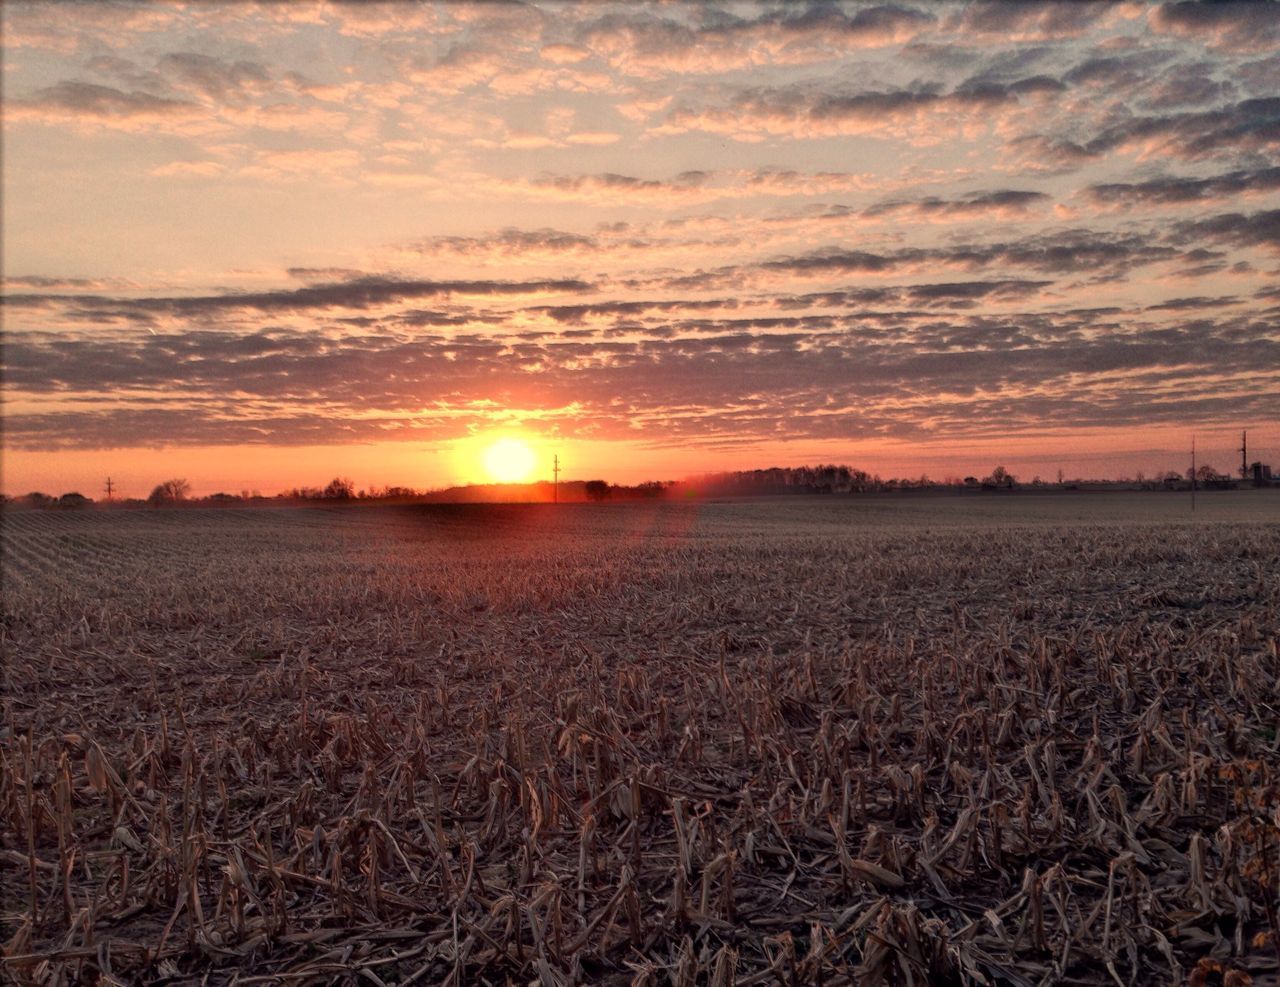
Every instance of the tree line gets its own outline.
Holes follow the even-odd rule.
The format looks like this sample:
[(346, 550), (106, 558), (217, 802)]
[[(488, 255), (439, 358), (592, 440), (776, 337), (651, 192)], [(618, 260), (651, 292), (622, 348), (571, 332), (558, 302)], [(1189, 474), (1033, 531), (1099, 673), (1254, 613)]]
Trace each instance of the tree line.
[[(814, 466), (780, 467), (715, 473), (678, 481), (648, 481), (633, 485), (616, 484), (600, 479), (520, 484), (472, 484), (441, 489), (420, 489), (399, 485), (358, 489), (350, 478), (338, 476), (322, 486), (297, 486), (267, 497), (257, 491), (221, 492), (193, 498), (191, 484), (184, 478), (173, 478), (157, 484), (146, 498), (109, 499), (111, 505), (134, 507), (160, 507), (180, 505), (224, 506), (273, 503), (326, 503), (371, 502), (396, 503), (527, 501), (591, 501), (653, 499), (704, 496), (757, 496), (867, 493), (950, 488), (990, 490), (1012, 490), (1019, 487), (1073, 489), (1084, 483), (1134, 484), (1143, 489), (1184, 489), (1193, 482), (1211, 488), (1235, 485), (1231, 477), (1206, 464), (1191, 472), (1166, 471), (1148, 479), (1140, 470), (1134, 480), (1104, 481), (1066, 480), (1059, 470), (1056, 485), (1037, 476), (1024, 484), (1001, 464), (984, 476), (948, 476), (936, 482), (924, 474), (917, 478), (885, 478), (848, 465), (822, 463)], [(53, 496), (38, 491), (18, 497), (0, 496), (0, 505), (32, 508), (78, 508), (100, 503), (76, 491)]]

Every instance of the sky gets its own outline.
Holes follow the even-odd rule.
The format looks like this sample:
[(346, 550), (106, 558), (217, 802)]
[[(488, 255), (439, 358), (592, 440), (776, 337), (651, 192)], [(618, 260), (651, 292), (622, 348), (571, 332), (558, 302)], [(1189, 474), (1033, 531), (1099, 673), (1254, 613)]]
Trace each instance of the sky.
[(1250, 429), (1251, 457), (1280, 462), (1280, 4), (531, 4), (9, 3), (3, 4), (3, 490), (98, 495), (109, 474), (119, 494), (141, 496), (162, 479), (184, 475), (197, 493), (319, 485), (340, 474), (365, 487), (485, 481), (485, 451), (503, 439), (526, 443), (546, 477), (557, 454), (567, 477), (629, 483), (723, 469), (843, 462), (888, 476), (981, 475), (1000, 463), (1017, 475), (1118, 477), (1186, 468), (1193, 434), (1203, 463), (1235, 470), (1241, 429)]

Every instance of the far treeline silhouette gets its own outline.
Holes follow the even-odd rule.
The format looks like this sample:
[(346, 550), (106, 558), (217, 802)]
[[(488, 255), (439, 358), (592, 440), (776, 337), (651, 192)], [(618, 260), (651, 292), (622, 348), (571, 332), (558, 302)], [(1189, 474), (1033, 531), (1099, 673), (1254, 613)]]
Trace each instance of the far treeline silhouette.
[[(222, 492), (192, 498), (190, 482), (176, 477), (156, 485), (146, 499), (110, 499), (97, 502), (74, 491), (55, 497), (37, 491), (16, 498), (0, 495), (0, 507), (70, 509), (94, 506), (130, 507), (267, 505), (271, 504), (414, 503), (576, 503), (610, 500), (687, 499), (703, 497), (731, 497), (852, 494), (931, 491), (974, 491), (1009, 492), (1017, 489), (1042, 491), (1091, 489), (1188, 490), (1194, 484), (1205, 489), (1234, 489), (1241, 483), (1205, 464), (1185, 474), (1169, 471), (1149, 478), (1139, 471), (1134, 479), (1103, 480), (1065, 479), (1060, 470), (1056, 482), (1043, 481), (1038, 475), (1024, 484), (1003, 466), (997, 466), (985, 478), (949, 476), (938, 482), (927, 477), (886, 479), (846, 465), (814, 465), (716, 473), (677, 481), (650, 481), (631, 486), (610, 483), (601, 479), (515, 484), (477, 484), (422, 490), (404, 486), (358, 489), (350, 478), (336, 477), (323, 487), (295, 487), (270, 497), (246, 489), (237, 494)], [(1275, 486), (1268, 474), (1255, 473), (1251, 486)]]

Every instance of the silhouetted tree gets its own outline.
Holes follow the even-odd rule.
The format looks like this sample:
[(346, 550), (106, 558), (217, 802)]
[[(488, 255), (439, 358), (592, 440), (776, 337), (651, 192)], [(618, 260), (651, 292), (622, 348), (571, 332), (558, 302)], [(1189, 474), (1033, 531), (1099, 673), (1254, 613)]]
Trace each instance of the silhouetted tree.
[(1016, 477), (1008, 472), (1003, 465), (998, 465), (989, 476), (984, 479), (983, 483), (999, 487), (1012, 488), (1016, 482)]
[(160, 506), (178, 503), (184, 501), (190, 493), (191, 487), (187, 480), (178, 478), (165, 481), (154, 488), (148, 498), (148, 503), (154, 506)]
[(355, 490), (353, 481), (348, 478), (334, 477), (324, 489), (322, 495), (323, 499), (348, 500), (354, 497)]
[(669, 484), (662, 481), (645, 481), (632, 488), (638, 496), (649, 498), (657, 498), (663, 496)]
[(608, 498), (611, 492), (609, 484), (603, 480), (589, 480), (584, 485), (584, 493), (590, 499), (596, 501), (601, 501)]

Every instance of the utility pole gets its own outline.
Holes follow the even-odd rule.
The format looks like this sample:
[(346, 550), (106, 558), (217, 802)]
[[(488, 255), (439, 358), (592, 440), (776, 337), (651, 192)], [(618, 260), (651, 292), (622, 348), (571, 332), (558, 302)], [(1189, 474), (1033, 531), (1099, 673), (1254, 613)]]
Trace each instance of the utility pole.
[(558, 503), (558, 475), (560, 471), (558, 456), (556, 453), (553, 460), (553, 476), (554, 480), (553, 493), (553, 503)]
[(112, 479), (109, 475), (105, 485), (106, 500), (111, 502), (113, 495), (114, 487)]
[(1240, 471), (1242, 479), (1247, 478), (1249, 470), (1248, 466), (1247, 449), (1247, 429), (1242, 432), (1242, 445), (1240, 450), (1242, 457)]
[(1195, 438), (1194, 434), (1192, 438), (1191, 459), (1191, 509), (1193, 514), (1195, 512), (1197, 479), (1196, 468), (1196, 451)]

